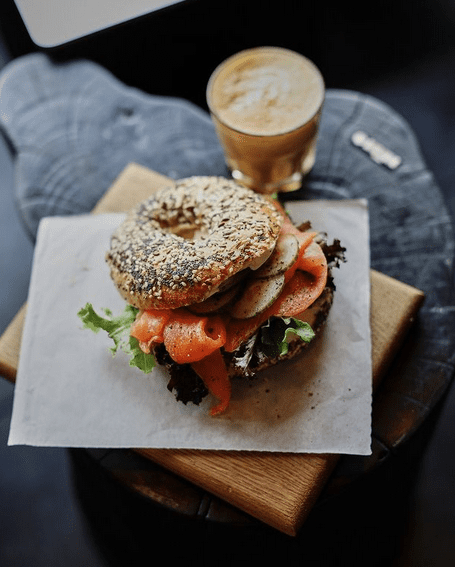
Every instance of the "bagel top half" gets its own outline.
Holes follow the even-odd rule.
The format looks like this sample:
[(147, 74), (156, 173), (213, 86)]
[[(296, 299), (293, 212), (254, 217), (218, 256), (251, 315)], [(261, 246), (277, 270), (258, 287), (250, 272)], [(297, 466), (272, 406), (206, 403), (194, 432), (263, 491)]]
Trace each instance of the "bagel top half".
[(140, 309), (173, 309), (201, 302), (222, 288), (228, 286), (231, 278), (247, 267), (256, 269), (268, 258), (276, 243), (283, 221), (282, 215), (268, 198), (262, 196), (225, 178), (209, 176), (196, 176), (177, 181), (174, 185), (166, 186), (134, 208), (111, 237), (110, 249), (106, 256), (112, 278), (122, 297), (130, 304)]

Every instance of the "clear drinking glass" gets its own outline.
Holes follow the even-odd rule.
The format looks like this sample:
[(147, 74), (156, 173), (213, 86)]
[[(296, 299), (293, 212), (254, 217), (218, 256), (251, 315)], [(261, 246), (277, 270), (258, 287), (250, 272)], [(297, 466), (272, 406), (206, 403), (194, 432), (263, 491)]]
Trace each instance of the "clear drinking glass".
[(239, 52), (221, 63), (211, 75), (207, 88), (207, 103), (232, 176), (241, 183), (261, 193), (272, 193), (278, 191), (291, 191), (300, 188), (303, 178), (314, 166), (319, 123), (325, 92), (324, 80), (318, 68), (306, 57), (287, 49), (275, 47), (260, 47)]

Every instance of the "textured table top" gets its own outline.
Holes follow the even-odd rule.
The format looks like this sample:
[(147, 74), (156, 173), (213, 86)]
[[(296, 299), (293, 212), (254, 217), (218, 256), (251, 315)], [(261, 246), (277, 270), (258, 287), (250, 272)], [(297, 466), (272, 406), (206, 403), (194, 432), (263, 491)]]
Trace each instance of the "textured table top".
[[(328, 90), (323, 110), (316, 163), (302, 190), (293, 194), (291, 198), (314, 199), (368, 198), (370, 214), (371, 264), (373, 268), (423, 291), (426, 299), (407, 344), (376, 395), (373, 408), (373, 433), (376, 449), (371, 457), (344, 457), (336, 472), (334, 482), (357, 476), (387, 458), (416, 431), (445, 392), (453, 377), (455, 358), (455, 304), (453, 296), (453, 267), (454, 251), (453, 228), (439, 189), (423, 160), (414, 134), (402, 117), (380, 101), (356, 92)], [(85, 60), (56, 66), (46, 56), (38, 54), (21, 58), (8, 65), (0, 76), (0, 125), (15, 151), (16, 197), (19, 210), (30, 236), (34, 239), (39, 221), (43, 216), (75, 214), (90, 211), (127, 164), (133, 161), (175, 179), (191, 175), (205, 174), (228, 175), (210, 118), (203, 110), (183, 100), (148, 95), (124, 85), (98, 66)]]

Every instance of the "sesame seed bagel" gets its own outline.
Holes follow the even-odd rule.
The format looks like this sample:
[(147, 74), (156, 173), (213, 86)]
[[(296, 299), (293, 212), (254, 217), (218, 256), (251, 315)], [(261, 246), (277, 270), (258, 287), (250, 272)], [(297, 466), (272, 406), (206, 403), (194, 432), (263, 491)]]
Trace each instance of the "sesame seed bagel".
[(256, 268), (265, 261), (275, 246), (283, 221), (282, 215), (268, 199), (225, 178), (209, 176), (196, 176), (177, 181), (175, 185), (166, 186), (133, 209), (111, 238), (111, 245), (106, 257), (114, 283), (122, 296), (128, 303), (140, 309), (173, 309), (201, 302), (216, 292), (233, 276), (248, 267)]

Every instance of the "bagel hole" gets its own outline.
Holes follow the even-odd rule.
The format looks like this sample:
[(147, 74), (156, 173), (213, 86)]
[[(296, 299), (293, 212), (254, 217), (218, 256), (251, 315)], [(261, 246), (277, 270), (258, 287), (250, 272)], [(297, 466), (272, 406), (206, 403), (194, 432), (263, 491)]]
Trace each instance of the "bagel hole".
[(163, 229), (187, 240), (191, 242), (201, 238), (204, 233), (195, 223), (181, 223), (169, 226), (163, 228)]

